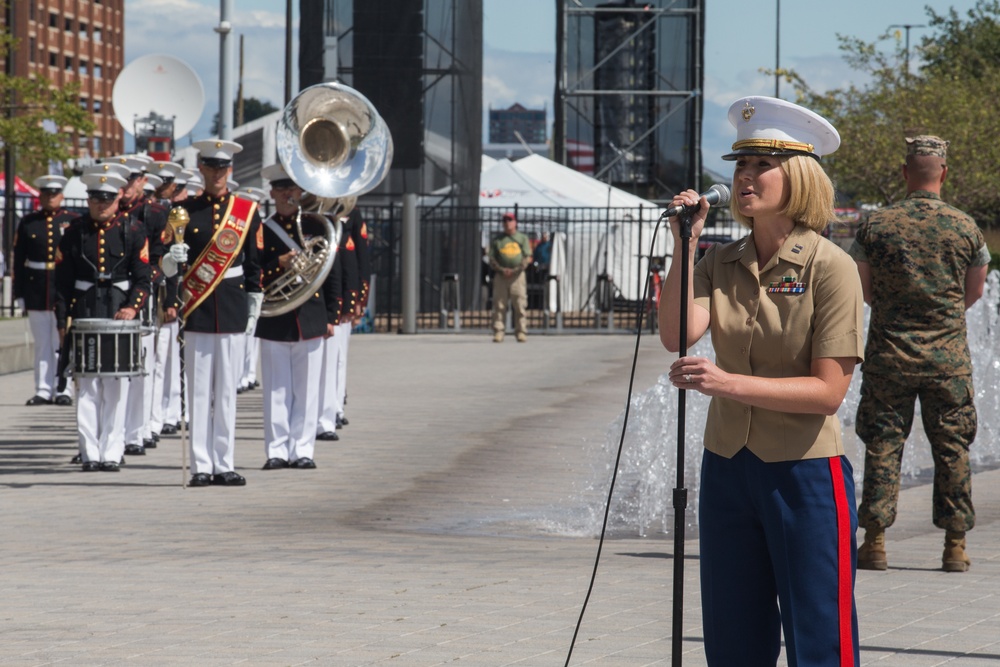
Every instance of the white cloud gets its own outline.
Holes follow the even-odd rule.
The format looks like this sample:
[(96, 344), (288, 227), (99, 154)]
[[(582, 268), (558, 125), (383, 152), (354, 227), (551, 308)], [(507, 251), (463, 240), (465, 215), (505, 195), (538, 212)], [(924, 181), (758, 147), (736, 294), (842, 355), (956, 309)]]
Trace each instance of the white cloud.
[[(204, 88), (206, 103), (200, 120), (188, 138), (182, 139), (181, 144), (209, 136), (213, 118), (219, 109), (219, 75), (220, 39), (215, 30), (220, 18), (218, 5), (212, 6), (193, 0), (127, 0), (125, 12), (125, 63), (147, 54), (161, 53), (175, 57), (185, 62), (198, 74)], [(230, 34), (233, 93), (235, 99), (239, 73), (239, 38), (242, 33), (244, 42), (244, 67), (243, 96), (266, 100), (279, 107), (283, 105), (284, 93), (285, 20), (284, 12), (252, 10), (233, 13), (232, 18), (233, 30)], [(297, 58), (297, 26), (293, 26), (293, 58)], [(297, 60), (293, 64), (293, 87), (297, 81)]]
[(490, 49), (484, 52), (483, 72), (484, 76), (483, 90), (484, 108), (505, 108), (516, 102), (530, 108), (546, 107), (551, 111), (555, 83), (553, 54), (512, 52)]

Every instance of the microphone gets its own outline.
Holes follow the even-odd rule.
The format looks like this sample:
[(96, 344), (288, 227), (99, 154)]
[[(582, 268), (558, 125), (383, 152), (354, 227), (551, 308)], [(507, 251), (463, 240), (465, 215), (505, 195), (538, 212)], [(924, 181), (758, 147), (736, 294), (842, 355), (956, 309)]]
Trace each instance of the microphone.
[[(729, 187), (723, 184), (715, 184), (699, 196), (706, 198), (710, 206), (723, 206), (728, 205), (731, 197), (731, 192)], [(665, 210), (661, 218), (673, 217), (681, 214), (687, 211), (695, 211), (699, 208), (697, 204), (693, 206), (678, 205)]]

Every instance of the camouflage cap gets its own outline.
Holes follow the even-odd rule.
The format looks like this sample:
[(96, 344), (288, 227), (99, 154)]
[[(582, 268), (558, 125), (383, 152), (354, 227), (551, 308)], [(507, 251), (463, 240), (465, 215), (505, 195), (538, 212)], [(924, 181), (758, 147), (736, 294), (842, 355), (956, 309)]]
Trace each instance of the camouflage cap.
[(908, 137), (905, 139), (907, 146), (907, 155), (932, 156), (943, 158), (947, 158), (947, 150), (949, 142), (936, 136), (930, 135), (921, 135), (914, 137)]

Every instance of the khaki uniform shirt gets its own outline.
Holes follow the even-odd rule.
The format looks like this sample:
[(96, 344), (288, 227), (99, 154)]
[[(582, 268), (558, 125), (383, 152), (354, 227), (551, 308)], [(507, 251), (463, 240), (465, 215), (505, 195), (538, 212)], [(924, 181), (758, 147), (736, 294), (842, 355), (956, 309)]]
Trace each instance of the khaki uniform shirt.
[[(760, 377), (793, 377), (810, 375), (813, 358), (854, 357), (859, 363), (863, 357), (863, 297), (859, 275), (852, 259), (836, 245), (804, 227), (796, 226), (781, 248), (764, 267), (759, 268), (752, 234), (742, 240), (710, 248), (694, 269), (694, 303), (710, 311), (710, 330), (718, 367), (727, 372)], [(753, 407), (732, 399), (712, 397), (705, 432), (705, 448), (729, 459), (745, 446), (763, 461), (770, 462), (830, 457), (844, 454), (840, 424), (835, 415), (789, 413)]]

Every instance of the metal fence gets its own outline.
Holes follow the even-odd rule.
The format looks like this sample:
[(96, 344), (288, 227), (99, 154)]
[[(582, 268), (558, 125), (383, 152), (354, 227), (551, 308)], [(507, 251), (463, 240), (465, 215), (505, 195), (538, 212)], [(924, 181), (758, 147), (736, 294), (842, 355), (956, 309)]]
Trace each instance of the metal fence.
[[(536, 260), (527, 270), (528, 287), (529, 329), (555, 331), (578, 330), (635, 330), (639, 312), (649, 312), (649, 298), (642, 299), (652, 270), (659, 272), (672, 252), (670, 235), (664, 224), (657, 226), (660, 209), (641, 208), (520, 208), (515, 208), (519, 230), (529, 236), (535, 247), (547, 237), (552, 245), (548, 262)], [(502, 208), (419, 207), (419, 278), (417, 326), (420, 330), (456, 331), (489, 329), (492, 319), (492, 277), (486, 254), (491, 240), (502, 233)], [(402, 206), (360, 208), (367, 223), (374, 278), (374, 330), (397, 331), (402, 327), (401, 242)], [(713, 229), (739, 237), (744, 233), (731, 221), (712, 220)]]

